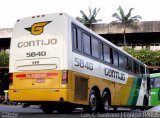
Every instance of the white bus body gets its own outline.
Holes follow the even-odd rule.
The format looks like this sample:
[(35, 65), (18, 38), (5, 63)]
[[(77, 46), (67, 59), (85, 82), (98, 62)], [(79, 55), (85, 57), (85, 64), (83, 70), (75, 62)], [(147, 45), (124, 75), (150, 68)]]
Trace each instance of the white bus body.
[[(11, 101), (25, 102), (27, 103), (34, 104), (36, 101), (38, 104), (42, 104), (42, 108), (44, 112), (52, 112), (52, 104), (45, 102), (51, 102), (58, 103), (65, 102), (80, 105), (90, 105), (91, 97), (96, 98), (100, 101), (104, 99), (104, 96), (107, 96), (109, 105), (116, 107), (117, 106), (141, 106), (145, 105), (143, 101), (147, 101), (147, 96), (146, 81), (145, 77), (140, 79), (136, 79), (136, 75), (131, 72), (127, 70), (121, 69), (112, 64), (105, 63), (104, 54), (102, 61), (99, 56), (97, 57), (93, 57), (93, 51), (91, 55), (83, 53), (85, 47), (83, 45), (81, 51), (75, 50), (73, 46), (75, 42), (73, 40), (75, 35), (74, 32), (75, 28), (85, 34), (91, 38), (96, 38), (95, 42), (98, 41), (98, 45), (102, 44), (107, 45), (112, 48), (113, 54), (117, 54), (114, 51), (118, 52), (118, 55), (122, 55), (138, 64), (139, 72), (142, 66), (143, 75), (146, 71), (146, 65), (131, 56), (124, 51), (120, 49), (116, 46), (87, 28), (76, 20), (66, 14), (62, 13), (55, 14), (42, 15), (31, 17), (26, 18), (18, 20), (13, 30), (11, 42), (10, 55), (10, 61), (9, 70), (13, 77), (13, 83), (10, 87), (9, 93), (9, 97)], [(97, 105), (95, 109), (90, 108), (93, 111), (98, 110), (100, 104), (97, 100)], [(62, 107), (56, 108), (60, 111), (62, 111)], [(137, 95), (136, 90), (139, 90)], [(135, 89), (137, 85), (138, 89)]]

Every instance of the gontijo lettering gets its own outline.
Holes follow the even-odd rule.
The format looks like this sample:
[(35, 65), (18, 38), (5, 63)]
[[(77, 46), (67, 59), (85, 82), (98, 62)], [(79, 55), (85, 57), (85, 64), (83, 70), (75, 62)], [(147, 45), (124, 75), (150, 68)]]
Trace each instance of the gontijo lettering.
[(53, 45), (57, 43), (57, 39), (56, 38), (52, 38), (52, 39), (43, 40), (39, 40), (29, 41), (20, 42), (17, 44), (18, 48), (28, 47), (37, 46), (51, 45)]
[(113, 78), (118, 79), (124, 81), (125, 81), (126, 77), (125, 79), (125, 74), (119, 72), (112, 69), (106, 68), (105, 69), (105, 75), (110, 77)]

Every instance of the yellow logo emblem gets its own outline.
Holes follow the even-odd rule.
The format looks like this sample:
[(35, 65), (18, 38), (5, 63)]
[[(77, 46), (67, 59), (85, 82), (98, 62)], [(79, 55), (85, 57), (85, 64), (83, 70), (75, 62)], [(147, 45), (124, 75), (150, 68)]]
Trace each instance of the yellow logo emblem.
[(42, 22), (34, 23), (31, 27), (25, 28), (25, 29), (31, 32), (32, 35), (41, 35), (39, 34), (43, 33), (44, 26), (45, 26), (49, 23), (53, 21), (44, 21), (46, 22)]

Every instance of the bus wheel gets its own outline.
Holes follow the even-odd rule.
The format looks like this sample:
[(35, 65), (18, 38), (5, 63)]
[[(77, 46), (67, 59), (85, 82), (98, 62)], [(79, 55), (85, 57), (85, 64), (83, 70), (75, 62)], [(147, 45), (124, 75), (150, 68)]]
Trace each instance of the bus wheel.
[(44, 113), (48, 114), (52, 113), (54, 109), (53, 104), (49, 103), (43, 103), (45, 104), (41, 104), (41, 108)]
[(98, 112), (100, 109), (100, 96), (98, 96), (98, 94), (93, 90), (92, 90), (89, 97), (89, 112)]
[(141, 110), (145, 110), (146, 109), (148, 105), (148, 101), (146, 96), (145, 95), (143, 102), (143, 106), (139, 109)]
[(108, 112), (109, 111), (110, 103), (110, 97), (107, 91), (104, 91), (102, 97), (102, 102), (103, 110), (104, 112)]
[(117, 111), (117, 107), (115, 106), (113, 107), (113, 111), (117, 112), (115, 111)]

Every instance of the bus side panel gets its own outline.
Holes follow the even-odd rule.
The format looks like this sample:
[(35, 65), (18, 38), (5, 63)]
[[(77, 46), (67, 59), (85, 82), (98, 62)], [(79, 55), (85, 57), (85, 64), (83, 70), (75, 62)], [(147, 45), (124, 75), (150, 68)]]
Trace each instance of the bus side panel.
[(155, 106), (159, 104), (160, 104), (160, 88), (152, 88), (151, 91), (151, 104), (149, 105), (154, 106)]
[[(128, 101), (131, 99), (130, 94), (132, 90), (133, 78), (131, 75), (128, 76), (128, 80), (126, 84), (124, 85), (125, 84), (115, 83), (116, 98), (116, 102), (114, 103), (112, 103), (112, 105), (117, 106), (128, 106)], [(115, 90), (111, 90), (112, 92)]]
[(95, 86), (97, 86), (99, 88), (100, 92), (101, 96), (102, 94), (104, 89), (107, 88), (110, 90), (111, 90), (111, 97), (114, 104), (116, 100), (116, 95), (114, 89), (115, 91), (114, 84), (115, 86), (114, 82), (93, 76), (78, 72), (74, 72), (73, 70), (72, 75), (72, 83), (73, 81), (72, 85), (73, 91), (72, 97), (73, 103), (88, 105), (89, 103), (89, 96), (91, 89)]

